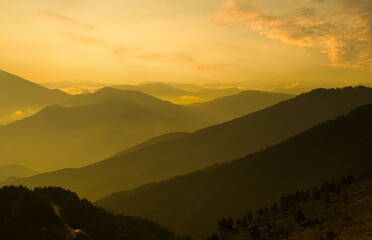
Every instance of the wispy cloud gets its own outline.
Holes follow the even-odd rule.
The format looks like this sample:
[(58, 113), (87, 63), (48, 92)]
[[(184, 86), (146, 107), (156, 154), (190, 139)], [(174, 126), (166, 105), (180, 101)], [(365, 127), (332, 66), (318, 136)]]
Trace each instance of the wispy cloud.
[(41, 16), (52, 20), (61, 22), (68, 25), (75, 26), (89, 30), (99, 30), (99, 27), (95, 25), (73, 18), (56, 13), (50, 12), (41, 12), (40, 15)]
[(105, 44), (105, 41), (103, 39), (96, 37), (89, 36), (76, 33), (67, 33), (65, 34), (74, 40), (75, 40), (81, 43), (93, 45), (101, 45)]
[(129, 53), (129, 49), (128, 47), (123, 45), (118, 45), (120, 46), (112, 46), (111, 49), (111, 53), (116, 56), (120, 58), (127, 55)]
[(372, 64), (372, 1), (368, 0), (298, 0), (298, 5), (288, 13), (278, 16), (265, 14), (265, 9), (260, 9), (255, 6), (251, 0), (227, 0), (221, 10), (214, 17), (215, 21), (222, 24), (244, 24), (250, 29), (258, 31), (263, 35), (271, 39), (279, 40), (284, 43), (301, 47), (320, 47), (322, 53), (327, 54), (329, 62), (323, 64), (330, 66), (342, 67), (365, 68)]
[(193, 57), (182, 54), (161, 54), (151, 53), (148, 53), (144, 54), (135, 56), (139, 59), (156, 62), (161, 62), (178, 64), (187, 65), (194, 67), (196, 70), (200, 71), (221, 72), (221, 69), (207, 66), (201, 63)]
[[(174, 64), (185, 65), (191, 66), (198, 71), (220, 72), (221, 69), (206, 66), (206, 65), (201, 63), (195, 58), (186, 54), (166, 54), (148, 53), (140, 47), (132, 47), (122, 44), (116, 44), (104, 38), (96, 37), (101, 31), (96, 32), (78, 31), (72, 29), (69, 31), (61, 31), (64, 35), (82, 44), (95, 45), (98, 47), (106, 49), (109, 53), (116, 57), (117, 61), (122, 61), (124, 57), (126, 57), (148, 61), (169, 63)], [(58, 21), (71, 26), (82, 28), (88, 30), (100, 30), (97, 26), (91, 24), (74, 18), (68, 17), (57, 13), (45, 12), (41, 12), (40, 15), (47, 18)]]

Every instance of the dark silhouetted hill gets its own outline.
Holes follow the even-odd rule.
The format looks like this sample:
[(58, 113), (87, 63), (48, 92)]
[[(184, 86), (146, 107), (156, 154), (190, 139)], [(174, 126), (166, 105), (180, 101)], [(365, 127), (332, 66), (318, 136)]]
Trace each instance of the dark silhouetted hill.
[[(176, 177), (166, 181), (150, 185), (139, 190), (114, 194), (97, 202), (97, 204), (115, 212), (130, 214), (149, 218), (158, 222), (181, 234), (186, 233), (198, 237), (205, 237), (213, 231), (218, 220), (222, 217), (239, 217), (244, 213), (251, 211), (256, 211), (259, 207), (270, 204), (274, 201), (279, 199), (282, 193), (309, 188), (324, 181), (333, 181), (349, 174), (357, 176), (372, 169), (372, 105), (364, 105), (345, 116), (341, 116), (334, 120), (325, 122), (290, 139), (261, 151), (231, 162), (214, 166), (183, 176)], [(110, 201), (112, 197), (116, 201)]]
[(4, 71), (0, 70), (0, 124), (5, 124), (28, 115), (35, 112), (48, 105), (55, 104), (68, 98), (69, 95), (59, 90), (51, 90)]
[(14, 183), (26, 185), (32, 187), (36, 186), (53, 185), (69, 188), (90, 199), (95, 200), (113, 192), (131, 189), (153, 181), (165, 180), (176, 175), (189, 173), (213, 164), (221, 163), (242, 157), (283, 141), (324, 121), (332, 119), (342, 114), (346, 114), (352, 109), (361, 105), (372, 102), (372, 89), (363, 87), (353, 88), (349, 87), (342, 89), (318, 89), (283, 102), (271, 107), (225, 123), (202, 129), (186, 136), (172, 140), (153, 144), (130, 153), (110, 158), (92, 165), (77, 169), (66, 169), (38, 175), (29, 178), (3, 183), (8, 184)]
[(117, 240), (127, 239), (130, 240), (173, 240), (180, 239), (167, 229), (147, 220), (134, 217), (113, 214), (95, 206), (85, 199), (80, 199), (75, 193), (56, 187), (29, 189), (22, 187), (16, 187), (12, 186), (0, 189), (0, 239), (5, 240), (68, 240), (100, 240), (104, 239)]
[(372, 216), (372, 177), (369, 175), (362, 175), (360, 179), (355, 179), (350, 175), (342, 179), (340, 183), (330, 182), (326, 182), (319, 187), (315, 187), (306, 191), (299, 191), (292, 193), (282, 195), (280, 201), (269, 206), (260, 208), (254, 218), (250, 213), (239, 218), (235, 221), (231, 218), (224, 218), (219, 221), (218, 227), (219, 233), (211, 235), (207, 240), (236, 240), (240, 239), (253, 240), (259, 239), (308, 240), (318, 239), (323, 240), (348, 239), (363, 240), (372, 239), (372, 223), (370, 220)]

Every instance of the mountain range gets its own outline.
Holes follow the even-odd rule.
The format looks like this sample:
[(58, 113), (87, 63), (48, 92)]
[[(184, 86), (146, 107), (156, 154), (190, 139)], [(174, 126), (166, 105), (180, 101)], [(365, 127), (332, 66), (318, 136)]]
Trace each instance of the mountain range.
[(202, 112), (205, 116), (213, 119), (217, 122), (221, 123), (239, 117), (243, 116), (251, 112), (255, 112), (278, 103), (278, 102), (290, 99), (294, 97), (294, 95), (285, 94), (281, 93), (275, 93), (258, 91), (252, 90), (247, 90), (237, 94), (231, 95), (217, 98), (211, 101), (199, 103), (194, 103), (189, 105), (189, 106)]
[[(154, 97), (141, 92), (130, 90), (122, 90), (106, 87), (92, 94), (69, 95), (56, 90), (50, 90), (10, 74), (5, 74), (2, 83), (8, 83), (7, 94), (11, 93), (18, 97), (18, 87), (22, 93), (23, 85), (28, 94), (23, 95), (40, 95), (39, 107), (47, 104), (58, 101), (58, 105), (53, 105), (46, 107), (30, 117), (0, 127), (0, 151), (1, 165), (16, 163), (41, 171), (50, 171), (62, 168), (84, 166), (112, 156), (126, 148), (132, 147), (151, 138), (165, 133), (185, 131), (189, 132), (243, 115), (293, 97), (292, 95), (260, 92), (245, 92), (234, 97), (235, 102), (225, 98), (218, 99), (205, 103), (202, 107), (177, 105)], [(41, 90), (53, 93), (60, 93), (63, 97), (51, 100), (42, 97)], [(24, 102), (28, 104), (33, 103), (25, 97)], [(4, 99), (1, 103), (5, 106), (7, 103)], [(207, 111), (208, 107), (212, 111)]]
[(342, 114), (346, 114), (355, 107), (372, 102), (372, 89), (363, 87), (354, 88), (350, 87), (342, 89), (318, 89), (245, 116), (225, 123), (205, 128), (169, 141), (161, 141), (122, 155), (118, 154), (113, 157), (82, 168), (70, 169), (64, 169), (31, 177), (4, 182), (3, 184), (21, 184), (32, 187), (36, 186), (53, 185), (60, 186), (71, 189), (92, 200), (96, 200), (115, 191), (128, 190), (150, 182), (162, 180), (181, 174), (186, 174), (210, 165), (221, 163), (245, 156), (287, 139), (320, 123), (334, 118)]
[(18, 163), (42, 171), (53, 170), (65, 167), (76, 167), (83, 166), (108, 157), (123, 149), (140, 143), (150, 138), (167, 132), (180, 131), (192, 131), (209, 124), (186, 107), (172, 104), (140, 92), (124, 91), (109, 88), (105, 88), (91, 95), (73, 96), (64, 104), (77, 105), (69, 107), (64, 107), (57, 105), (47, 107), (31, 117), (0, 127), (0, 155), (5, 164), (10, 163)]
[(173, 83), (151, 82), (135, 85), (112, 85), (111, 87), (123, 90), (131, 90), (140, 91), (156, 97), (162, 99), (170, 101), (174, 103), (184, 104), (198, 102), (203, 102), (212, 100), (216, 98), (225, 96), (238, 94), (242, 92), (242, 90), (238, 88), (234, 87), (222, 88), (210, 88), (186, 85)]
[(166, 181), (146, 185), (138, 189), (113, 194), (97, 202), (98, 205), (115, 212), (135, 215), (149, 218), (181, 234), (187, 233), (199, 239), (204, 238), (214, 230), (217, 222), (221, 217), (240, 217), (244, 213), (255, 211), (260, 207), (270, 204), (275, 200), (279, 200), (282, 193), (305, 189), (326, 181), (333, 181), (349, 174), (356, 176), (372, 170), (372, 104), (362, 106), (352, 111), (347, 116), (340, 116), (333, 120), (322, 123), (281, 143), (234, 161), (209, 167), (193, 173), (172, 178)]

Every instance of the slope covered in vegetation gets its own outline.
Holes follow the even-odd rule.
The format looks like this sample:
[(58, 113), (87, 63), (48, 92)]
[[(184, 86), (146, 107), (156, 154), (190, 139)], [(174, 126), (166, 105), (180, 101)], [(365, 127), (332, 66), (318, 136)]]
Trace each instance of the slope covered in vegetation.
[(134, 217), (119, 215), (115, 215), (93, 205), (85, 199), (80, 199), (75, 193), (59, 188), (53, 187), (30, 190), (22, 186), (18, 187), (11, 186), (0, 189), (0, 240), (49, 240), (53, 239), (57, 240), (78, 239), (101, 240), (105, 239), (116, 240), (128, 239), (129, 240), (165, 240), (178, 239), (172, 232), (154, 223), (147, 220)]
[(357, 181), (351, 174), (343, 178), (339, 183), (331, 182), (325, 182), (319, 187), (315, 187), (306, 191), (299, 191), (287, 194), (283, 194), (279, 202), (259, 209), (254, 217), (251, 213), (234, 221), (232, 218), (223, 218), (219, 221), (218, 226), (219, 233), (211, 235), (208, 240), (237, 240), (244, 239), (248, 240), (265, 239), (271, 239), (332, 240), (336, 239), (341, 240), (358, 239), (363, 240), (372, 239), (372, 174), (368, 175), (361, 175)]

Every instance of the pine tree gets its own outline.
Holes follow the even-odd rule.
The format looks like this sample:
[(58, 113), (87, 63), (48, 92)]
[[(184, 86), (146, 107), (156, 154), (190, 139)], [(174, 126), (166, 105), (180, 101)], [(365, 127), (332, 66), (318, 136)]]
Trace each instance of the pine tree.
[(319, 187), (314, 187), (312, 191), (312, 198), (315, 200), (320, 200), (321, 198), (321, 194), (318, 188)]

